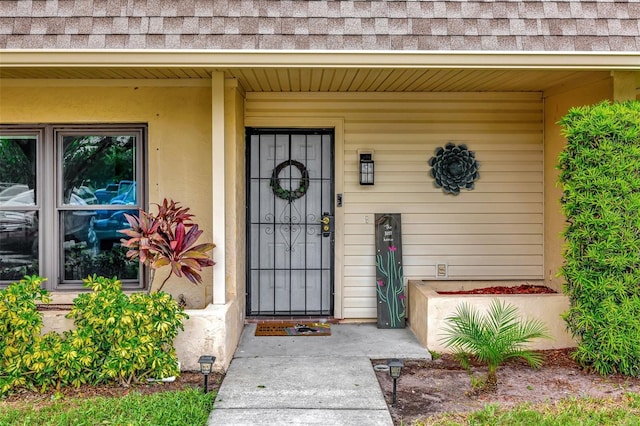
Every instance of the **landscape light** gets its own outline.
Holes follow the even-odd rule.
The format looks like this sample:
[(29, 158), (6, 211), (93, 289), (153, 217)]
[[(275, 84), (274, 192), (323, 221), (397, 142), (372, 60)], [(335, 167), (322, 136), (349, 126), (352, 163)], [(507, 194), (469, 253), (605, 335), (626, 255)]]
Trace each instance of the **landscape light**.
[(216, 357), (211, 355), (203, 355), (199, 357), (200, 371), (204, 376), (204, 393), (208, 393), (208, 375), (212, 373), (214, 362), (215, 364)]

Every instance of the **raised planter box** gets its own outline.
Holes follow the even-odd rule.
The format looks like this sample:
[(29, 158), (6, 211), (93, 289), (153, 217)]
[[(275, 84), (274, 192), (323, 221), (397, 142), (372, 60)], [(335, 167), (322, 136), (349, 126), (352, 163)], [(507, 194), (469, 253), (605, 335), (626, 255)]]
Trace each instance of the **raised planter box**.
[[(512, 294), (498, 295), (456, 294), (452, 295), (438, 294), (438, 291), (460, 291), (499, 285), (509, 287), (524, 284), (521, 282), (437, 281), (428, 281), (410, 280), (409, 285), (409, 320), (411, 329), (423, 346), (432, 351), (441, 352), (450, 352), (442, 344), (440, 340), (443, 336), (443, 330), (445, 326), (445, 319), (454, 313), (458, 305), (464, 301), (480, 310), (485, 311), (493, 299), (499, 299), (517, 307), (521, 315), (526, 318), (535, 318), (542, 321), (547, 325), (551, 339), (539, 339), (533, 342), (530, 347), (534, 349), (554, 349), (570, 347), (575, 347), (576, 343), (566, 329), (566, 324), (560, 315), (569, 309), (568, 297), (561, 293), (549, 294)], [(544, 285), (544, 282), (527, 282), (527, 284)]]

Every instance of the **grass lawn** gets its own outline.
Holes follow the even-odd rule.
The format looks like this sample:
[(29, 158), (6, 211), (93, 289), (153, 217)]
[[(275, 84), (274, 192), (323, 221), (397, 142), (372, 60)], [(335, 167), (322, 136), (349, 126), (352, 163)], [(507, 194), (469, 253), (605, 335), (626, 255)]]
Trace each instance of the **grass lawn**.
[(589, 398), (581, 399), (574, 398), (563, 400), (555, 404), (529, 405), (523, 405), (507, 410), (502, 410), (493, 405), (486, 406), (484, 410), (466, 414), (445, 414), (429, 418), (422, 422), (417, 422), (414, 426), (489, 425), (493, 426), (504, 425), (568, 426), (635, 425), (640, 425), (640, 393), (627, 393), (623, 399), (593, 399)]
[(135, 392), (119, 398), (102, 397), (90, 398), (66, 398), (36, 407), (26, 403), (13, 406), (0, 404), (0, 426), (19, 425), (29, 426), (36, 425), (58, 426), (112, 425), (143, 426), (152, 425), (165, 426), (169, 425), (192, 426), (204, 426), (212, 409), (215, 392), (204, 394), (201, 389), (192, 388), (178, 391), (162, 392), (145, 395)]
[[(203, 394), (201, 390), (196, 388), (178, 391), (162, 392), (145, 395), (134, 392), (123, 397), (67, 398), (34, 407), (27, 403), (20, 404), (12, 407), (0, 405), (0, 426), (27, 425), (67, 426), (104, 425), (125, 425), (129, 426), (156, 425), (205, 426), (215, 398), (215, 392)], [(416, 426), (487, 425), (558, 426), (640, 425), (640, 393), (627, 393), (623, 399), (582, 399), (572, 398), (553, 404), (529, 405), (525, 404), (509, 410), (502, 410), (493, 405), (487, 405), (484, 410), (462, 414), (446, 414), (434, 416), (414, 424)]]

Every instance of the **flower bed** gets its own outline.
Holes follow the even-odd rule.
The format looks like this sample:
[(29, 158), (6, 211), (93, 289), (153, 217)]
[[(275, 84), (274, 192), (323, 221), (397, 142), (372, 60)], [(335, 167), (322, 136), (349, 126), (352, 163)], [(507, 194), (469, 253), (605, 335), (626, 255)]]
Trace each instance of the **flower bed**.
[[(560, 293), (544, 293), (506, 294), (504, 289), (500, 293), (492, 292), (488, 294), (480, 290), (497, 286), (486, 285), (491, 283), (472, 281), (430, 281), (410, 280), (409, 285), (409, 321), (411, 329), (423, 346), (433, 351), (440, 352), (449, 352), (440, 342), (445, 319), (454, 313), (456, 307), (463, 302), (470, 304), (482, 311), (486, 309), (493, 299), (497, 298), (516, 306), (524, 317), (538, 318), (546, 323), (551, 339), (542, 339), (534, 342), (531, 347), (535, 349), (555, 349), (575, 346), (575, 342), (566, 330), (566, 324), (560, 315), (569, 309), (569, 302), (566, 296)], [(510, 288), (521, 286), (521, 281), (511, 283), (501, 283), (499, 287)], [(542, 286), (542, 282), (535, 286)]]
[(548, 287), (540, 285), (525, 285), (527, 284), (510, 287), (502, 286), (485, 287), (471, 290), (449, 291), (438, 291), (437, 293), (442, 295), (445, 294), (482, 294), (491, 295), (514, 294), (532, 294), (553, 293), (557, 293), (556, 291)]

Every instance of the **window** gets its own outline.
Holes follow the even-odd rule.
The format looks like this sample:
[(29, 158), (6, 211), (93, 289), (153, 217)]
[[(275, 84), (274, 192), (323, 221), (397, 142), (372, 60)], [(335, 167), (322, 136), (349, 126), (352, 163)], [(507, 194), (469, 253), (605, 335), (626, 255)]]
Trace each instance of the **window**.
[(119, 242), (125, 236), (117, 231), (129, 227), (124, 214), (138, 215), (138, 209), (145, 209), (146, 169), (145, 165), (146, 127), (141, 125), (131, 126), (61, 126), (51, 125), (38, 128), (19, 126), (1, 126), (0, 131), (0, 283), (5, 285), (27, 274), (39, 274), (48, 278), (47, 286), (52, 289), (69, 290), (82, 289), (82, 279), (91, 274), (120, 278), (125, 288), (134, 289), (143, 287), (142, 271), (137, 262), (126, 259), (126, 249)]

